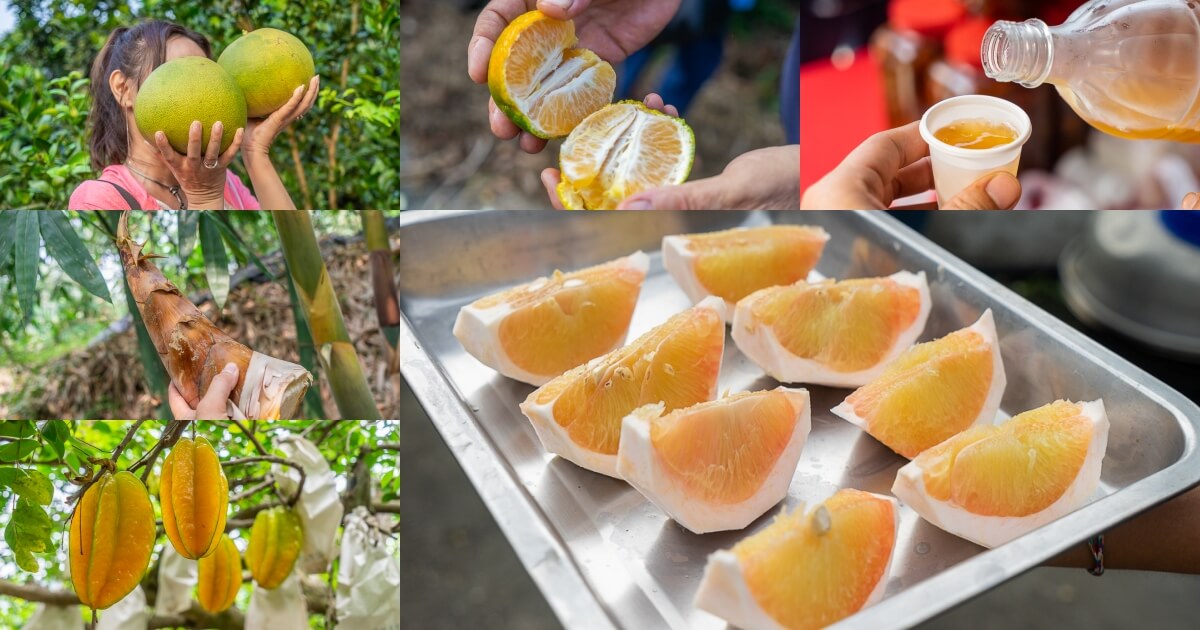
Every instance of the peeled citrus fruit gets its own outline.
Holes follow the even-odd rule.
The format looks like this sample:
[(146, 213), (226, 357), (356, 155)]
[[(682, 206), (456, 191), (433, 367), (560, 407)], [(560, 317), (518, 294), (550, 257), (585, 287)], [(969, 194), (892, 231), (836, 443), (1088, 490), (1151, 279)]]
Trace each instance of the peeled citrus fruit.
[(664, 267), (694, 303), (711, 294), (724, 299), (731, 311), (737, 301), (758, 290), (779, 285), (788, 285), (807, 278), (820, 258), (829, 236), (821, 227), (783, 225), (754, 228), (740, 228), (706, 234), (674, 235), (664, 237), (662, 245)]
[(697, 607), (712, 613), (745, 630), (824, 628), (881, 599), (890, 567), (898, 525), (896, 499), (851, 489), (843, 489), (806, 514), (802, 505), (793, 511), (780, 514), (768, 527), (728, 549), (710, 555), (695, 601)]
[(1106, 450), (1109, 425), (1102, 400), (1080, 403), (1061, 400), (1014, 417), (999, 425), (973, 427), (918, 455), (899, 471), (892, 492), (935, 526), (989, 548), (1001, 545), (1068, 513), (1085, 503), (1098, 487), (1103, 457)]
[(504, 375), (539, 387), (552, 378), (620, 346), (625, 339), (639, 293), (648, 268), (649, 258), (640, 251), (627, 257), (567, 274), (560, 272), (478, 300), (460, 310), (453, 331), (466, 350), (480, 361)]
[(554, 20), (537, 10), (520, 16), (506, 27), (494, 46), (488, 68), (489, 89), (497, 106), (520, 128), (541, 138), (550, 139), (566, 137), (585, 118), (611, 102), (616, 88), (616, 74), (611, 65), (601, 59), (592, 51), (576, 47), (578, 42), (573, 21)]
[(902, 271), (885, 278), (854, 279), (837, 282), (830, 280), (812, 283), (804, 281), (760, 290), (739, 301), (733, 314), (732, 336), (739, 349), (770, 376), (782, 382), (810, 383), (844, 387), (864, 385), (881, 374), (888, 363), (912, 346), (923, 330), (930, 310), (931, 300), (925, 275)]
[(579, 366), (552, 380), (533, 392), (519, 407), (530, 420), (544, 448), (584, 468), (617, 478), (617, 456), (623, 418), (634, 410), (647, 404), (662, 403), (666, 412), (713, 399), (715, 395), (724, 346), (723, 304), (714, 299), (677, 314), (624, 347)]
[(617, 473), (681, 525), (696, 534), (744, 528), (785, 497), (812, 424), (808, 391), (781, 387), (774, 390), (742, 393), (666, 413), (661, 403), (643, 406), (624, 418), (617, 460)]
[(992, 313), (989, 309), (975, 324), (934, 341), (913, 346), (887, 365), (879, 377), (855, 391), (834, 409), (833, 413), (858, 426), (899, 454), (910, 458), (975, 425), (994, 423), (1006, 381)]
[(560, 201), (566, 210), (615, 210), (626, 198), (650, 189), (685, 183), (691, 170), (695, 153), (695, 140), (692, 130), (683, 120), (652, 109), (637, 101), (625, 101), (607, 106), (584, 119), (570, 134), (560, 149), (561, 180), (557, 190)]

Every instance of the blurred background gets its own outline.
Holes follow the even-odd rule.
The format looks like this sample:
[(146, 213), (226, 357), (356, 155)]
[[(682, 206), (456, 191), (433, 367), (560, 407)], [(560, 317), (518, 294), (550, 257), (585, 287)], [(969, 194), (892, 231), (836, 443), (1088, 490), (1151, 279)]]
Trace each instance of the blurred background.
[[(483, 0), (401, 0), (402, 109), (403, 113), (400, 178), (409, 208), (489, 208), (512, 209), (549, 208), (549, 199), (538, 177), (544, 168), (557, 166), (557, 141), (539, 155), (527, 155), (513, 142), (500, 141), (492, 135), (487, 121), (488, 87), (474, 84), (467, 75), (467, 47)], [(718, 175), (734, 157), (751, 150), (788, 143), (780, 113), (781, 75), (796, 22), (795, 0), (683, 0), (678, 15), (657, 40), (619, 66), (617, 99), (641, 99), (650, 92), (663, 92), (668, 103), (676, 104), (696, 134), (697, 147), (692, 179)]]
[[(914, 213), (900, 215), (902, 220), (1043, 309), (1086, 334), (1197, 402), (1200, 396), (1200, 212)], [(406, 383), (401, 388), (400, 413), (405, 420), (403, 448), (406, 518), (402, 524), (404, 554), (402, 598), (406, 624), (432, 630), (470, 627), (548, 629), (562, 627)], [(1098, 579), (1079, 569), (1037, 568), (925, 624), (923, 628), (1035, 629), (1092, 628), (1195, 628), (1200, 614), (1200, 576), (1113, 570)]]
[(802, 191), (833, 169), (850, 151), (874, 133), (916, 121), (932, 105), (949, 97), (983, 93), (1019, 104), (1032, 118), (1033, 136), (1022, 152), (1020, 177), (1025, 193), (1018, 209), (1085, 209), (1176, 208), (1187, 192), (1200, 190), (1200, 146), (1166, 142), (1122, 140), (1093, 130), (1076, 115), (1049, 84), (1031, 90), (1016, 84), (995, 82), (985, 76), (979, 54), (985, 31), (998, 19), (1017, 20), (1039, 18), (1054, 27), (1065, 21), (1084, 0), (801, 0), (801, 181)]

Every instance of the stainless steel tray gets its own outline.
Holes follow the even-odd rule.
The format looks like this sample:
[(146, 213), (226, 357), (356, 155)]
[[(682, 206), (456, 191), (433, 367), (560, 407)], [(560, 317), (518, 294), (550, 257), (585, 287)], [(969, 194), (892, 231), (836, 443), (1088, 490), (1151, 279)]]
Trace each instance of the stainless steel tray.
[[(675, 524), (625, 483), (586, 471), (546, 453), (517, 406), (534, 388), (497, 375), (467, 354), (450, 332), (457, 310), (478, 297), (553, 271), (588, 266), (642, 249), (653, 259), (630, 330), (630, 339), (691, 304), (661, 267), (661, 236), (773, 222), (821, 224), (832, 236), (817, 270), (834, 278), (887, 275), (900, 268), (927, 273), (934, 304), (922, 339), (935, 338), (973, 322), (986, 307), (994, 310), (1008, 381), (1001, 410), (1014, 414), (1062, 398), (1078, 400), (1104, 399), (1112, 425), (1098, 498), (1083, 508), (1009, 544), (989, 551), (939, 530), (903, 506), (895, 558), (883, 601), (842, 622), (846, 626), (879, 628), (911, 626), (1026, 571), (1069, 547), (1199, 483), (1200, 461), (1196, 440), (1200, 408), (1166, 385), (1057, 320), (883, 213), (576, 213), (480, 211), (463, 213), (409, 212), (401, 218), (401, 371), (566, 628), (724, 628), (725, 623), (691, 605), (707, 556), (765, 525), (778, 507), (743, 531), (695, 536)], [(785, 503), (819, 500), (841, 486), (887, 494), (903, 459), (829, 411), (848, 390), (811, 386), (813, 428)], [(735, 391), (775, 386), (728, 342), (719, 387)]]

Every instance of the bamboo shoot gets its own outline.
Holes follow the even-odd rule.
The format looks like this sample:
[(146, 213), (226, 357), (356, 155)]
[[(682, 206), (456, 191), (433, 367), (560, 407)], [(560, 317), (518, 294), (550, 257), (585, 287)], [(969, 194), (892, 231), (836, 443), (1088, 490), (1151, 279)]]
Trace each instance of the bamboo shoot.
[(129, 286), (148, 333), (172, 381), (189, 405), (196, 407), (212, 379), (229, 361), (239, 366), (239, 381), (230, 398), (230, 415), (235, 418), (266, 419), (290, 418), (296, 413), (312, 380), (311, 374), (301, 366), (256, 352), (228, 336), (209, 321), (161, 272), (151, 260), (162, 256), (144, 253), (143, 246), (130, 238), (128, 228), (128, 210), (120, 216), (116, 241)]

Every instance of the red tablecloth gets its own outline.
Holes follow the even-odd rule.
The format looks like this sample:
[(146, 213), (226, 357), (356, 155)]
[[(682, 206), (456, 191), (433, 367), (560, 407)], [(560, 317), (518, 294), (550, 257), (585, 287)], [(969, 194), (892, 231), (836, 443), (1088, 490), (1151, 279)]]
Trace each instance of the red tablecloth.
[(887, 129), (888, 125), (885, 97), (879, 68), (866, 48), (856, 52), (853, 63), (841, 71), (828, 60), (806, 64), (801, 69), (800, 85), (801, 191), (813, 184), (839, 164), (846, 155), (872, 134)]

